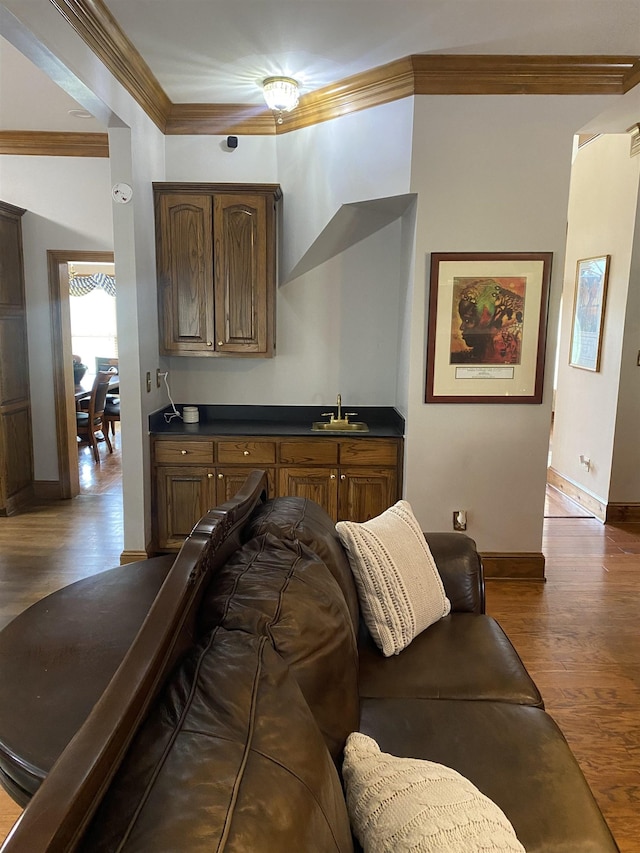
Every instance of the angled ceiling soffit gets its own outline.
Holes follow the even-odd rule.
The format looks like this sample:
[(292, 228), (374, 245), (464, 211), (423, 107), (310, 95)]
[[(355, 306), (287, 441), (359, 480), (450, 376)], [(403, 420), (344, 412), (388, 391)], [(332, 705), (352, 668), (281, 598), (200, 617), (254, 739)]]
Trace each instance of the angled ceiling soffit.
[(405, 194), (396, 196), (343, 204), (288, 275), (283, 283), (292, 281), (340, 254), (361, 241), (369, 237), (401, 217), (407, 212), (416, 199), (416, 194)]

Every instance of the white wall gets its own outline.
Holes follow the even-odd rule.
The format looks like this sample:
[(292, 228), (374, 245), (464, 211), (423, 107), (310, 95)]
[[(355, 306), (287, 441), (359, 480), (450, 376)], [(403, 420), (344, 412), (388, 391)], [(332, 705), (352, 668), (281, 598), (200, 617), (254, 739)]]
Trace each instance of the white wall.
[[(418, 193), (416, 266), (414, 284), (411, 339), (409, 415), (406, 448), (406, 494), (425, 529), (451, 529), (452, 512), (462, 508), (468, 511), (468, 531), (483, 552), (541, 552), (541, 543), (557, 314), (561, 285), (573, 133), (606, 103), (603, 98), (518, 96), (446, 97), (417, 97), (414, 123), (412, 191)], [(554, 252), (543, 404), (539, 405), (424, 404), (429, 254), (444, 251)]]
[[(271, 360), (168, 358), (172, 396), (175, 401), (199, 404), (226, 403), (331, 405), (339, 391), (348, 405), (395, 405), (401, 328), (400, 315), (405, 313), (408, 268), (407, 253), (410, 248), (399, 219), (309, 272), (280, 286), (277, 293), (277, 356)], [(197, 137), (168, 137), (166, 141), (166, 180), (277, 182), (282, 186), (281, 281), (344, 204), (406, 193), (409, 184), (412, 102), (407, 99), (278, 137), (240, 137), (237, 150), (228, 153), (223, 138)]]
[[(629, 158), (629, 135), (603, 135), (578, 151), (572, 173), (564, 280), (563, 313), (560, 338), (556, 404), (551, 466), (564, 477), (601, 501), (639, 499), (637, 433), (637, 368), (635, 364), (639, 342), (637, 333), (638, 311), (636, 287), (630, 294), (629, 277), (637, 212), (640, 157)], [(605, 309), (600, 370), (592, 372), (568, 366), (577, 259), (611, 254), (608, 291)], [(615, 443), (624, 440), (624, 449), (617, 454), (620, 489), (617, 499), (611, 493), (611, 474)], [(591, 458), (590, 471), (580, 465), (580, 454)], [(627, 323), (635, 325), (636, 333), (626, 324), (627, 306), (630, 296), (633, 302)], [(622, 358), (624, 339), (627, 343), (624, 364)], [(621, 368), (625, 389), (621, 385)], [(630, 491), (629, 482), (636, 484)]]
[(237, 149), (229, 149), (226, 144), (227, 136), (178, 135), (165, 137), (166, 181), (265, 183), (278, 183), (276, 156), (276, 136), (239, 136)]
[(286, 280), (290, 272), (343, 204), (404, 194), (409, 191), (412, 142), (412, 124), (413, 98), (406, 98), (399, 101), (349, 115), (277, 137), (277, 160), (279, 180), (284, 192), (284, 232), (286, 236), (280, 261), (282, 268), (281, 280)]
[(303, 276), (280, 287), (277, 292), (276, 355), (273, 359), (211, 359), (175, 357), (170, 359), (170, 384), (175, 401), (199, 404), (249, 404), (332, 405), (339, 391), (346, 405), (391, 405), (395, 399), (398, 356), (398, 321), (402, 288), (399, 276), (401, 268), (400, 222), (397, 221)]
[(109, 160), (93, 158), (2, 156), (0, 160), (0, 196), (3, 200), (27, 209), (22, 221), (30, 376), (34, 446), (34, 479), (45, 481), (58, 479), (53, 384), (51, 326), (48, 284), (47, 250), (111, 251), (113, 247), (110, 188)]
[[(151, 180), (231, 180), (280, 182), (284, 193), (283, 280), (343, 203), (417, 192), (415, 256), (406, 259), (414, 237), (411, 214), (278, 290), (278, 355), (274, 360), (168, 359), (175, 397), (191, 402), (324, 403), (339, 390), (350, 405), (397, 402), (407, 415), (406, 492), (425, 528), (450, 529), (452, 509), (469, 511), (469, 531), (483, 551), (540, 551), (556, 325), (562, 271), (572, 135), (610, 102), (605, 97), (465, 96), (406, 99), (272, 139), (241, 139), (233, 154), (221, 149), (219, 137), (163, 138), (47, 0), (3, 0), (40, 40), (72, 67), (94, 95), (80, 101), (108, 126), (131, 128), (131, 138), (112, 131), (117, 150), (109, 180), (130, 180), (135, 190), (134, 202), (114, 212), (116, 271), (127, 289), (126, 346), (132, 354), (130, 373), (123, 375), (123, 395), (136, 411), (125, 430), (127, 454), (124, 467), (125, 549), (141, 548), (149, 528), (149, 451), (144, 437), (146, 412), (166, 401), (161, 391), (143, 391), (144, 374), (156, 364), (158, 350), (151, 192)], [(551, 302), (544, 404), (537, 406), (424, 405), (428, 256), (435, 251), (553, 251), (555, 258)], [(27, 207), (23, 198), (6, 199)]]

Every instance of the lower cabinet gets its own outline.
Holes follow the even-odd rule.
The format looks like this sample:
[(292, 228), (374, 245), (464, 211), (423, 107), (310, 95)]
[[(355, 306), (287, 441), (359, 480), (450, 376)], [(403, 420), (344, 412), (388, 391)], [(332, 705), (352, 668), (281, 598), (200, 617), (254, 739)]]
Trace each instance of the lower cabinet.
[(183, 541), (189, 534), (198, 520), (213, 506), (217, 504), (215, 488), (215, 471), (186, 465), (182, 467), (158, 466), (155, 479), (155, 499), (156, 511), (153, 516), (156, 526), (155, 537), (159, 549), (179, 549)]
[(267, 472), (270, 496), (295, 496), (307, 498), (321, 504), (333, 520), (365, 521), (379, 514), (400, 498), (403, 443), (401, 438), (340, 439), (333, 437), (318, 439), (292, 438), (188, 438), (155, 436), (152, 440), (152, 456), (154, 463), (154, 546), (157, 551), (177, 550), (198, 520), (211, 508), (230, 499), (238, 490), (252, 469), (261, 468)]

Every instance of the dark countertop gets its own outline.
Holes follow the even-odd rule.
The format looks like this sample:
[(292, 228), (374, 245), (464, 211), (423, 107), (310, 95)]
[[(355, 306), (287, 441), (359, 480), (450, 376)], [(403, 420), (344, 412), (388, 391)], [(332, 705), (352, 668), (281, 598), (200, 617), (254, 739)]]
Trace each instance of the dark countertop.
[[(363, 421), (369, 426), (369, 432), (358, 432), (313, 431), (311, 427), (313, 422), (330, 420), (321, 413), (331, 411), (336, 412), (336, 406), (301, 406), (199, 405), (199, 423), (186, 425), (181, 418), (173, 417), (168, 423), (164, 415), (172, 414), (172, 407), (168, 406), (151, 414), (149, 418), (149, 430), (152, 435), (181, 436), (202, 436), (217, 435), (240, 436), (305, 436), (309, 437), (336, 436), (364, 439), (374, 437), (402, 437), (404, 433), (404, 419), (394, 407), (362, 406), (343, 406), (343, 411), (357, 410), (357, 415), (350, 421)], [(181, 414), (183, 404), (175, 406)]]

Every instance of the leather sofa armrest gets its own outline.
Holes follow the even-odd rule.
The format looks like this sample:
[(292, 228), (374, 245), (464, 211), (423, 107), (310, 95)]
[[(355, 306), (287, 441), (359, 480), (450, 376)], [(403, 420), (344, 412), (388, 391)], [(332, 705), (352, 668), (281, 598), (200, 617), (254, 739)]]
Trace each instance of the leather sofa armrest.
[(451, 603), (451, 612), (485, 613), (485, 594), (483, 565), (474, 540), (462, 533), (429, 532), (424, 534), (439, 571), (447, 595)]

